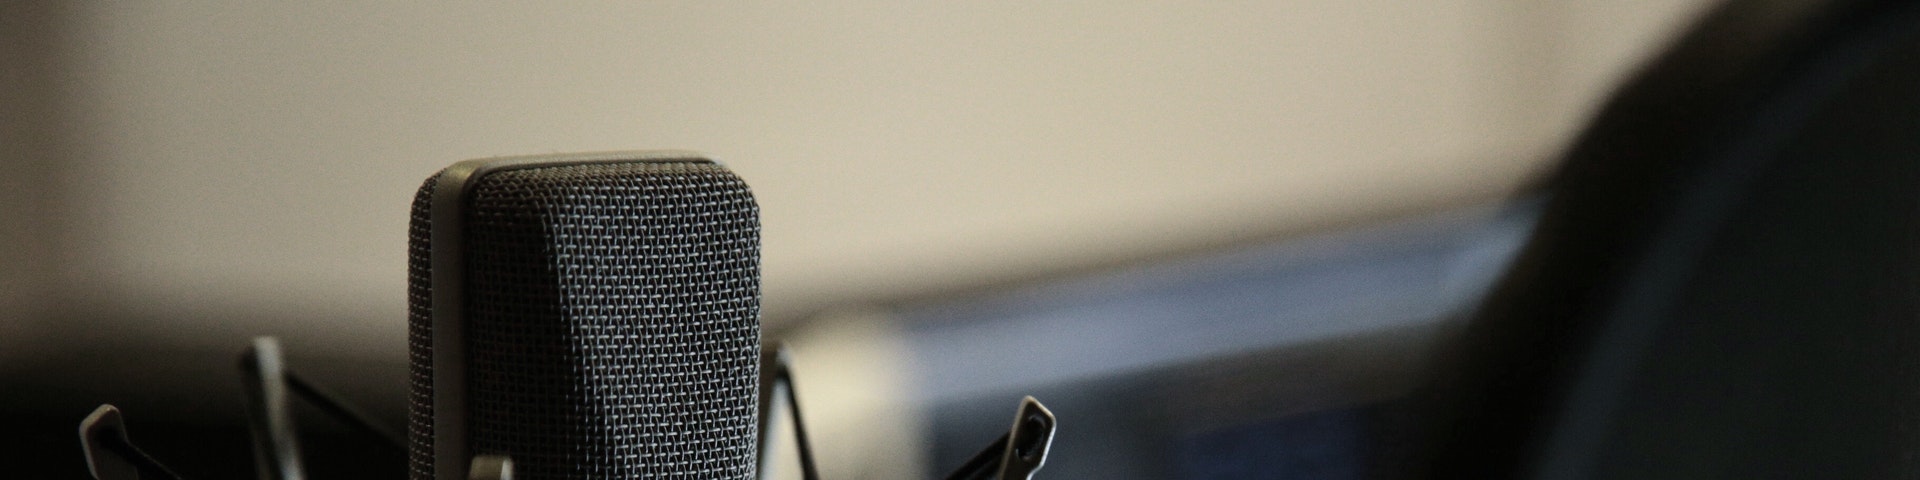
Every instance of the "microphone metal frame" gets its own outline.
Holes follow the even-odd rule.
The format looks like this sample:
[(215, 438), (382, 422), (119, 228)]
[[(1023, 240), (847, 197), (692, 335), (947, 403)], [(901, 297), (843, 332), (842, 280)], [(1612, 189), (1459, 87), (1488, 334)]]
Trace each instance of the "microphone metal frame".
[[(1057, 426), (1057, 420), (1050, 410), (1031, 395), (1021, 401), (1011, 429), (946, 477), (947, 480), (1029, 480), (1045, 463)], [(788, 407), (794, 430), (797, 452), (804, 480), (818, 480), (819, 476), (794, 386), (790, 356), (785, 345), (779, 342), (770, 342), (762, 346), (760, 360), (760, 395), (758, 403), (758, 452), (761, 467), (765, 467), (771, 441), (769, 433), (774, 395), (782, 396)], [(765, 468), (759, 468), (757, 478), (765, 478)]]
[(336, 394), (321, 388), (288, 368), (279, 342), (275, 337), (255, 337), (241, 357), (242, 382), (246, 390), (248, 419), (259, 476), (263, 480), (300, 480), (306, 478), (297, 439), (297, 428), (291, 413), (291, 398), (302, 398), (325, 414), (339, 420), (359, 433), (389, 447), (403, 459), (406, 454), (405, 442), (394, 430), (384, 427), (369, 415), (353, 407)]

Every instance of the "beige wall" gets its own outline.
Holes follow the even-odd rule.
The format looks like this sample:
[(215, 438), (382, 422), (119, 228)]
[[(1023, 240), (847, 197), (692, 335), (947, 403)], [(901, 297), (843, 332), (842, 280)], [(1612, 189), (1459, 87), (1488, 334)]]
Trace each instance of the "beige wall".
[(61, 107), (73, 91), (57, 77), (68, 49), (63, 29), (66, 8), (56, 2), (0, 2), (0, 337), (26, 337), (38, 318), (44, 318), (64, 284), (73, 252), (63, 249), (71, 221), (64, 213), (72, 196), (61, 187), (73, 163), (71, 149), (73, 138), (66, 129), (72, 119)]
[[(1587, 2), (1320, 0), (1279, 2), (1086, 4), (827, 2), (740, 5), (728, 2), (535, 4), (530, 2), (335, 4), (221, 1), (76, 4), (62, 22), (72, 138), (70, 154), (39, 179), (62, 188), (85, 184), (37, 238), (67, 238), (64, 287), (95, 308), (172, 319), (155, 331), (225, 330), (340, 339), (342, 351), (395, 354), (402, 346), (406, 204), (418, 182), (440, 166), (469, 157), (581, 150), (680, 148), (704, 151), (734, 167), (754, 186), (764, 209), (767, 313), (780, 318), (847, 301), (923, 292), (1388, 214), (1497, 198), (1534, 174), (1603, 88), (1695, 9), (1700, 1)], [(32, 184), (15, 178), (0, 213), (33, 212)], [(0, 276), (10, 286), (29, 280), (16, 272)], [(46, 275), (44, 262), (18, 272)]]

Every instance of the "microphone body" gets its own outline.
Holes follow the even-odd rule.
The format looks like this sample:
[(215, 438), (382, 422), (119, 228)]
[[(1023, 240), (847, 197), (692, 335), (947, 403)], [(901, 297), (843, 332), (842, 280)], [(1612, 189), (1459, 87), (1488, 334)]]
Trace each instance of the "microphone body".
[(744, 182), (720, 165), (683, 152), (630, 152), (473, 160), (449, 167), (425, 181), (414, 200), (409, 249), (410, 477), (414, 480), (464, 480), (475, 455), (506, 456), (520, 479), (631, 478), (749, 479), (755, 477), (759, 357), (759, 226), (757, 205)]

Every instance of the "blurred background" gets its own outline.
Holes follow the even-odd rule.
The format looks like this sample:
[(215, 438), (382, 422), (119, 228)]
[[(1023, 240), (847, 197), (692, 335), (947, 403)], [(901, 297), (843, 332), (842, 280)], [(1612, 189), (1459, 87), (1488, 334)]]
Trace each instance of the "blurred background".
[[(251, 476), (235, 358), (250, 336), (279, 335), (296, 367), (397, 426), (405, 413), (405, 210), (420, 180), (453, 161), (498, 155), (661, 148), (699, 150), (735, 169), (757, 192), (763, 219), (766, 335), (793, 341), (803, 404), (827, 478), (919, 478), (946, 472), (1005, 430), (1020, 395), (1039, 395), (1062, 419), (1050, 478), (1337, 478), (1371, 454), (1393, 396), (1418, 373), (1426, 343), (1496, 275), (1531, 219), (1528, 186), (1614, 83), (1706, 5), (1700, 0), (1605, 2), (1483, 0), (1087, 4), (816, 2), (803, 4), (612, 3), (313, 4), (222, 1), (127, 4), (27, 0), (0, 4), (0, 417), (0, 458), (57, 479), (85, 475), (73, 426), (99, 402), (125, 409), (134, 439), (193, 477)], [(306, 420), (315, 475), (399, 469), (318, 416)]]

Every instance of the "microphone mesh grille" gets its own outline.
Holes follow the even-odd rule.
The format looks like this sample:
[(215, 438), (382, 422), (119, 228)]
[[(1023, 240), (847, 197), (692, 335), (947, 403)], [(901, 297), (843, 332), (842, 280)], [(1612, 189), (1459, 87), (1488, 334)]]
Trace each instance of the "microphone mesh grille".
[[(470, 447), (475, 454), (511, 454), (518, 478), (698, 478), (745, 479), (754, 477), (759, 333), (759, 230), (757, 208), (745, 184), (723, 168), (706, 162), (633, 162), (532, 168), (491, 173), (473, 185), (466, 223), (466, 299)], [(410, 256), (410, 354), (412, 363), (411, 468), (415, 480), (432, 479), (431, 251), (426, 200), (435, 182), (429, 180), (415, 201)]]
[(410, 450), (409, 455), (409, 475), (411, 480), (433, 480), (433, 438), (432, 355), (431, 296), (431, 199), (438, 177), (438, 173), (426, 180), (416, 194), (412, 203), (408, 250), (409, 352), (409, 377), (410, 381), (408, 433)]

